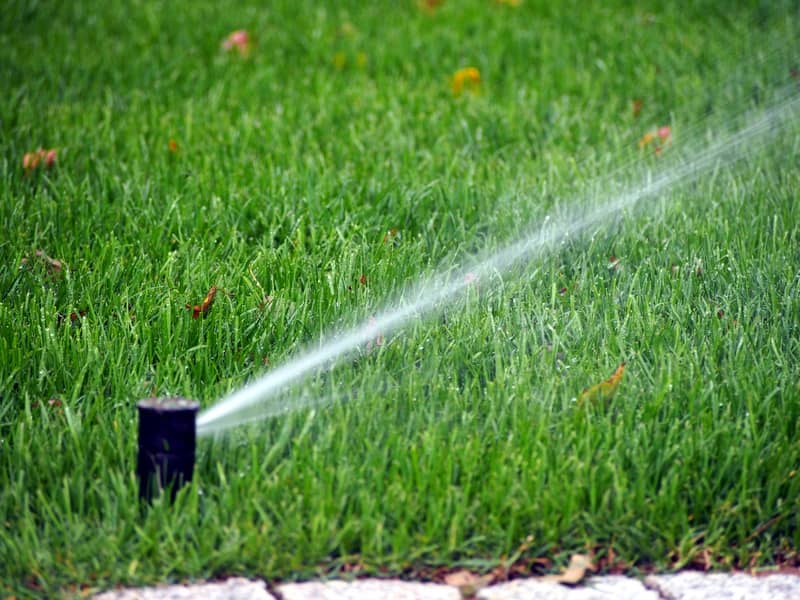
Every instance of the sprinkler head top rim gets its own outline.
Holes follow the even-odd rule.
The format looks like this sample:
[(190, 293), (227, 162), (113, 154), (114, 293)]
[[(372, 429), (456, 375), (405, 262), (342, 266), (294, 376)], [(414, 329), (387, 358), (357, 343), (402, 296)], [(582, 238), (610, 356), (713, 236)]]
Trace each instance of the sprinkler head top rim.
[(195, 411), (199, 409), (200, 404), (196, 401), (180, 397), (172, 397), (154, 398), (156, 397), (142, 400), (137, 403), (139, 409), (162, 411), (179, 411), (186, 410)]

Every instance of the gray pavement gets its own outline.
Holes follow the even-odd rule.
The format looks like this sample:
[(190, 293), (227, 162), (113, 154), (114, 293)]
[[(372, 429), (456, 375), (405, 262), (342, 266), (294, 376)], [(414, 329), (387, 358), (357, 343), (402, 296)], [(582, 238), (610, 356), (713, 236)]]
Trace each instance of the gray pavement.
[(659, 593), (661, 598), (668, 600), (704, 600), (708, 599), (721, 600), (748, 600), (752, 599), (779, 600), (800, 600), (800, 576), (792, 575), (774, 575), (755, 577), (743, 574), (709, 574), (694, 572), (685, 572), (674, 575), (651, 576), (644, 579), (645, 585)]
[(461, 600), (461, 596), (457, 589), (451, 586), (428, 583), (407, 582), (396, 580), (365, 579), (348, 582), (340, 581), (296, 583), (277, 586), (277, 591), (282, 600), (363, 600), (369, 598), (373, 599), (410, 600)]
[(587, 579), (585, 584), (577, 587), (569, 587), (556, 583), (542, 582), (535, 579), (521, 579), (488, 587), (480, 591), (476, 597), (480, 600), (537, 600), (541, 599), (568, 600), (659, 600), (659, 596), (656, 592), (649, 590), (637, 579), (619, 576), (602, 576)]
[[(534, 578), (521, 579), (489, 586), (479, 590), (475, 596), (477, 600), (800, 600), (800, 575), (780, 575), (754, 576), (743, 574), (709, 574), (697, 572), (684, 572), (677, 574), (647, 576), (643, 580), (620, 576), (601, 576), (588, 578), (580, 585), (571, 587)], [(350, 581), (337, 580), (279, 584), (269, 589), (265, 582), (235, 578), (224, 581), (183, 585), (158, 586), (149, 588), (112, 590), (93, 596), (97, 600), (270, 600), (462, 600), (462, 595), (458, 588), (442, 584), (422, 583), (394, 580), (365, 579)]]
[(168, 585), (145, 588), (133, 588), (108, 591), (94, 596), (94, 600), (231, 600), (275, 600), (273, 596), (269, 594), (263, 581), (252, 581), (241, 578), (232, 578), (222, 582), (211, 582), (188, 585)]

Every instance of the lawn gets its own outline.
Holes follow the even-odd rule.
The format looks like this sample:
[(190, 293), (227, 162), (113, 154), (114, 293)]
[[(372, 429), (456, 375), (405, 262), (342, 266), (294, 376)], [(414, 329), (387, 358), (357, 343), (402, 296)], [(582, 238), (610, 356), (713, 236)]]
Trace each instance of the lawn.
[[(0, 223), (0, 594), (30, 597), (235, 574), (290, 579), (345, 572), (433, 577), (443, 568), (536, 572), (564, 565), (571, 552), (590, 552), (601, 571), (768, 567), (800, 562), (800, 126), (796, 118), (722, 157), (702, 173), (568, 237), (529, 260), (477, 280), (455, 299), (337, 360), (262, 407), (271, 417), (199, 441), (196, 478), (175, 500), (140, 507), (135, 473), (137, 401), (154, 395), (193, 397), (206, 408), (240, 386), (303, 353), (328, 334), (368, 321), (434, 273), (455, 272), (529, 234), (548, 216), (599, 205), (681, 164), (799, 92), (800, 12), (794, 2), (544, 2), (239, 2), (67, 2), (11, 0), (0, 15)], [(626, 363), (615, 394), (583, 394)], [(218, 291), (208, 311), (200, 304), (213, 286)]]

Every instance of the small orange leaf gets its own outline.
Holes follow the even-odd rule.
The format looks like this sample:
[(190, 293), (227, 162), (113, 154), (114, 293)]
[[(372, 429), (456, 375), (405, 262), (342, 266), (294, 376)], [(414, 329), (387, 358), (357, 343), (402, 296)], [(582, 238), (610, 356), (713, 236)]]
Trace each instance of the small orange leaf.
[(194, 306), (187, 304), (185, 305), (187, 309), (192, 311), (192, 318), (197, 319), (201, 316), (205, 318), (209, 313), (217, 292), (217, 286), (212, 286), (202, 303)]
[(655, 138), (654, 134), (651, 132), (647, 132), (641, 138), (638, 143), (640, 150), (652, 143)]
[(579, 403), (601, 401), (607, 401), (611, 399), (616, 391), (622, 379), (626, 364), (622, 362), (609, 379), (585, 389), (580, 395), (579, 399)]

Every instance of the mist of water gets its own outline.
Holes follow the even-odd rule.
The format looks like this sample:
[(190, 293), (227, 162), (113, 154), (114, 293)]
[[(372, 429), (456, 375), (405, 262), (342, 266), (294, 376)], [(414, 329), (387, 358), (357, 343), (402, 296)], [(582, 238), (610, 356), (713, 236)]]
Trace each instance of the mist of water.
[(453, 302), (473, 283), (541, 256), (556, 245), (594, 226), (600, 225), (617, 215), (645, 204), (643, 200), (654, 199), (700, 178), (718, 168), (732, 163), (765, 146), (782, 127), (799, 112), (800, 97), (790, 91), (771, 107), (744, 119), (745, 123), (737, 132), (720, 136), (671, 164), (661, 172), (649, 173), (639, 184), (623, 187), (606, 182), (599, 195), (591, 199), (569, 203), (559, 216), (545, 218), (544, 222), (530, 229), (526, 235), (495, 252), (479, 258), (461, 270), (440, 272), (403, 292), (400, 298), (367, 323), (322, 339), (319, 344), (300, 354), (259, 379), (232, 393), (199, 415), (197, 423), (198, 435), (210, 435), (252, 420), (318, 404), (318, 400), (300, 397), (281, 406), (267, 405), (266, 401), (312, 374), (333, 366), (335, 360), (345, 357), (363, 347), (378, 335), (388, 335), (399, 330), (411, 321)]

